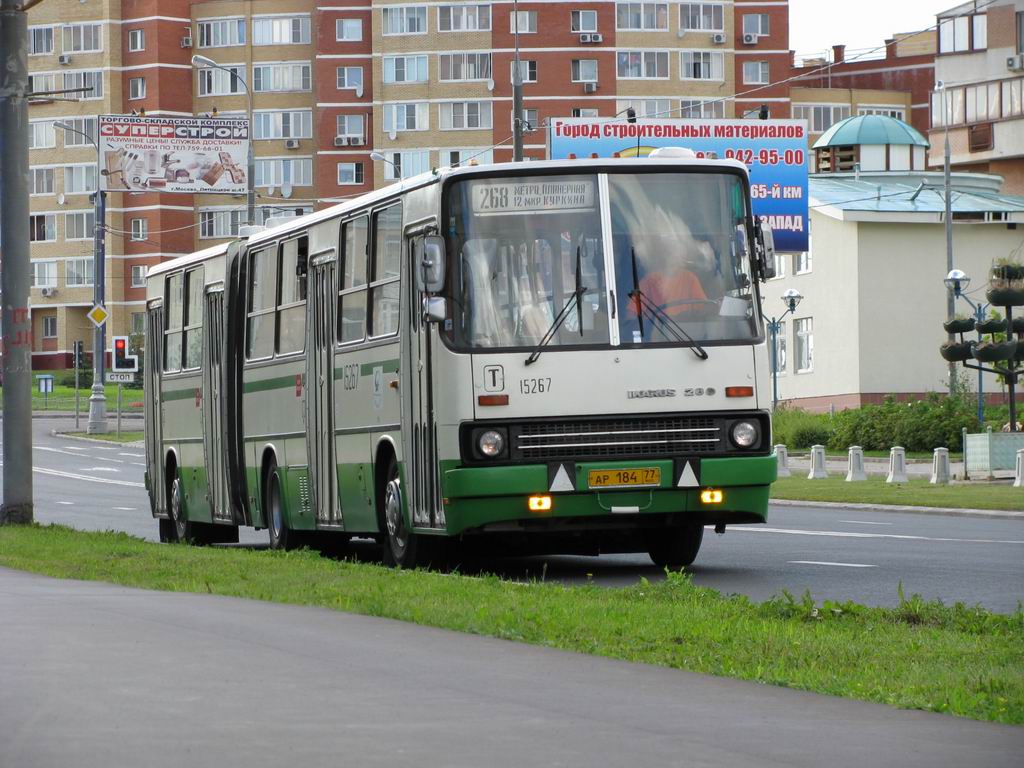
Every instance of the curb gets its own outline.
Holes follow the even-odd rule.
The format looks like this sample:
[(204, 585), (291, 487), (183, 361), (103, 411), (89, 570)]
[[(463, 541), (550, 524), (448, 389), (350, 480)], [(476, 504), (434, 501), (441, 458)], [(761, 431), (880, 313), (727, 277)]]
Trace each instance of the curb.
[(880, 504), (793, 500), (777, 499), (772, 498), (768, 501), (770, 505), (796, 507), (814, 507), (832, 509), (853, 509), (895, 513), (909, 513), (1001, 519), (1017, 519), (1024, 520), (1024, 511), (936, 507), (915, 506), (907, 505), (884, 505)]
[(81, 435), (74, 435), (57, 430), (50, 430), (50, 435), (56, 437), (78, 441), (108, 445), (114, 445), (144, 447), (145, 443), (144, 440), (139, 440), (124, 442), (120, 442), (89, 437)]

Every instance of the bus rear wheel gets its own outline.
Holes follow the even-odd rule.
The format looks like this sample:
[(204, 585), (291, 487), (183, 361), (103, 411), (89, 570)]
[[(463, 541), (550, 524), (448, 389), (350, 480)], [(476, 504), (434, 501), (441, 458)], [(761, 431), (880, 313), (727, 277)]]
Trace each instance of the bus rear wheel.
[(388, 468), (383, 487), (378, 495), (381, 500), (383, 522), (381, 541), (383, 561), (386, 565), (401, 568), (415, 568), (419, 563), (419, 554), (422, 547), (422, 537), (411, 532), (405, 522), (401, 483), (396, 459), (392, 456), (389, 460)]
[(286, 520), (280, 482), (276, 465), (272, 464), (268, 469), (265, 494), (266, 521), (269, 534), (271, 549), (278, 550), (294, 549), (297, 545), (297, 537), (295, 532), (290, 529)]
[(704, 528), (699, 524), (688, 524), (688, 525), (652, 531), (648, 539), (648, 553), (652, 560), (657, 566), (674, 570), (691, 565), (696, 558), (702, 543)]

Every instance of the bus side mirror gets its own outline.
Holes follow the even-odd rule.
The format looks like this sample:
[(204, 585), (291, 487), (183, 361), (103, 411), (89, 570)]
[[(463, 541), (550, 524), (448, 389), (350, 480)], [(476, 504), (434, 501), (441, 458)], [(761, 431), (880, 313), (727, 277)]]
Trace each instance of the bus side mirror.
[(435, 293), (443, 290), (445, 279), (445, 251), (443, 238), (436, 235), (429, 235), (421, 238), (415, 251), (417, 259), (417, 288), (422, 292)]
[(436, 323), (443, 322), (447, 316), (447, 303), (445, 298), (441, 297), (425, 297), (423, 301), (423, 316), (425, 321)]
[(757, 231), (757, 236), (758, 242), (757, 246), (758, 270), (763, 281), (771, 279), (776, 276), (775, 264), (775, 253), (774, 238), (772, 228), (766, 224), (759, 224)]

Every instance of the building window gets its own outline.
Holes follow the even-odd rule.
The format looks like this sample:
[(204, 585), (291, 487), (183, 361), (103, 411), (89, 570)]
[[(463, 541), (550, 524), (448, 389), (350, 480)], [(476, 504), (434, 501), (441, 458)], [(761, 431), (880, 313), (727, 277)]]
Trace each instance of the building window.
[(94, 262), (92, 258), (79, 258), (65, 260), (65, 284), (69, 287), (85, 287), (93, 285), (93, 270)]
[(47, 55), (54, 53), (54, 31), (52, 27), (29, 27), (29, 55)]
[(491, 78), (491, 53), (454, 53), (452, 54), (439, 54), (439, 80), (444, 81), (474, 81), (487, 80)]
[(901, 120), (905, 120), (906, 113), (904, 108), (879, 106), (877, 107), (858, 107), (858, 115), (880, 115), (890, 117)]
[(362, 19), (338, 19), (336, 22), (336, 41), (354, 42), (362, 40)]
[(54, 193), (54, 168), (49, 168), (34, 167), (30, 169), (31, 195), (49, 195)]
[(425, 150), (417, 151), (400, 151), (387, 153), (387, 158), (390, 162), (384, 164), (384, 174), (386, 180), (395, 180), (409, 178), (428, 171), (430, 167), (430, 152)]
[(240, 64), (236, 65), (224, 65), (224, 69), (205, 68), (198, 70), (199, 96), (216, 96), (242, 94), (244, 90), (243, 84), (245, 65)]
[(786, 266), (787, 258), (786, 254), (776, 251), (774, 257), (775, 274), (772, 280), (784, 278), (786, 273)]
[(95, 191), (97, 187), (96, 166), (91, 165), (73, 165), (65, 166), (64, 173), (64, 192), (70, 194), (77, 194), (90, 193)]
[(573, 10), (571, 13), (571, 32), (577, 33), (592, 32), (597, 32), (597, 10)]
[(616, 104), (616, 113), (621, 114), (631, 107), (635, 110), (637, 116), (644, 118), (667, 117), (672, 115), (670, 99), (631, 99), (629, 100), (618, 100)]
[[(131, 287), (136, 288), (144, 288), (146, 285), (148, 266), (144, 265), (132, 265), (131, 270)], [(135, 221), (140, 221), (136, 219)]]
[(95, 225), (94, 211), (87, 211), (85, 212), (77, 212), (65, 214), (65, 239), (66, 241), (91, 239), (94, 235)]
[(246, 22), (244, 18), (234, 18), (198, 22), (197, 26), (198, 34), (198, 45), (200, 48), (237, 46), (246, 44)]
[(56, 287), (57, 283), (57, 263), (54, 261), (31, 261), (32, 279), (32, 288)]
[(310, 19), (308, 15), (296, 16), (257, 17), (253, 19), (253, 46), (273, 45), (310, 44)]
[(143, 29), (133, 29), (128, 31), (128, 48), (129, 52), (139, 52), (145, 50), (145, 33)]
[(79, 118), (66, 118), (61, 121), (74, 130), (67, 131), (63, 131), (63, 142), (65, 147), (93, 146), (93, 142), (96, 142), (97, 128), (97, 117), (81, 117)]
[(341, 136), (351, 138), (362, 138), (364, 135), (364, 116), (360, 114), (343, 114), (337, 116), (336, 121), (337, 136)]
[(769, 363), (773, 365), (774, 372), (779, 375), (785, 374), (787, 367), (787, 344), (788, 324), (785, 322), (781, 322), (777, 330), (775, 338), (775, 359)]
[(68, 25), (63, 28), (63, 44), (62, 49), (65, 53), (82, 52), (97, 52), (102, 50), (102, 25), (97, 23)]
[[(519, 60), (521, 79), (523, 83), (533, 83), (537, 82), (537, 60)], [(512, 76), (514, 80), (515, 65), (515, 61), (511, 61)]]
[(148, 239), (148, 218), (133, 218), (130, 220), (131, 240), (134, 241), (144, 241)]
[(429, 129), (429, 108), (427, 102), (413, 103), (389, 104), (384, 105), (384, 131), (388, 133), (402, 131), (420, 131)]
[(350, 89), (361, 91), (363, 84), (363, 68), (356, 66), (344, 66), (342, 67), (337, 67), (336, 73), (337, 77), (336, 83), (339, 90)]
[[(680, 55), (680, 78), (686, 80), (724, 80), (724, 53), (701, 51), (682, 51)], [(744, 64), (744, 72), (748, 65)]]
[(742, 22), (743, 34), (753, 34), (759, 36), (769, 36), (769, 15), (765, 13), (757, 14), (744, 14)]
[(465, 102), (457, 102), (441, 103), (439, 106), (440, 126), (442, 130), (471, 129), (490, 129), (492, 125), (492, 116), (491, 101), (467, 101)]
[(808, 120), (809, 132), (814, 133), (822, 133), (826, 131), (834, 124), (850, 117), (850, 105), (793, 105), (793, 118)]
[(312, 158), (257, 158), (255, 164), (254, 185), (259, 187), (308, 186), (312, 185)]
[(972, 48), (975, 50), (983, 50), (987, 49), (987, 14), (977, 14), (972, 17)]
[(516, 11), (510, 12), (510, 33), (537, 33), (537, 11), (518, 11), (518, 20)]
[(363, 163), (359, 162), (343, 162), (337, 164), (337, 181), (338, 185), (360, 185), (364, 183), (364, 176)]
[(311, 87), (311, 67), (309, 63), (281, 63), (283, 64), (261, 65), (254, 66), (253, 79), (253, 90), (257, 92), (272, 92), (309, 91)]
[(744, 84), (767, 84), (770, 82), (769, 75), (769, 63), (766, 61), (751, 61), (743, 63), (743, 78)]
[(536, 131), (540, 127), (539, 118), (539, 114), (537, 109), (523, 109), (523, 120), (525, 124), (524, 129), (529, 132)]
[(493, 150), (489, 148), (476, 148), (474, 149), (447, 149), (443, 151), (442, 158), (442, 162), (453, 168), (458, 167), (466, 163), (473, 162), (480, 165), (493, 164)]
[(136, 77), (132, 78), (129, 78), (129, 100), (136, 100), (145, 98), (146, 94), (146, 79), (143, 77)]
[(966, 123), (972, 123), (989, 121), (999, 119), (1000, 113), (1000, 84), (995, 82), (966, 87)]
[(796, 369), (797, 373), (809, 372), (813, 370), (813, 318), (802, 318), (794, 320), (794, 328), (796, 343)]
[(34, 94), (45, 94), (58, 90), (57, 79), (57, 74), (53, 73), (47, 74), (29, 74), (29, 91)]
[(57, 334), (57, 319), (56, 315), (47, 315), (42, 318), (42, 332), (43, 338), (56, 338)]
[(256, 140), (281, 139), (309, 139), (312, 135), (312, 119), (311, 110), (259, 111), (253, 114), (254, 127), (252, 136)]
[(200, 211), (200, 239), (237, 237), (239, 226), (246, 215), (244, 210), (218, 210), (214, 211)]
[(489, 31), (491, 27), (491, 10), (489, 5), (441, 5), (438, 10), (438, 28), (440, 32), (467, 31)]
[(596, 108), (573, 108), (572, 111), (571, 116), (575, 118), (595, 118), (599, 116), (599, 110)]
[(402, 6), (382, 9), (383, 35), (405, 35), (424, 34), (427, 30), (427, 11), (426, 6)]
[(67, 90), (80, 89), (77, 98), (84, 100), (103, 99), (103, 71), (88, 71), (86, 72), (75, 72), (65, 73), (63, 77), (63, 88)]
[(30, 215), (30, 242), (51, 242), (56, 240), (56, 214), (37, 214), (35, 215)]
[(797, 275), (810, 273), (812, 270), (812, 256), (809, 250), (794, 255), (794, 274)]
[(724, 31), (724, 16), (723, 3), (681, 3), (680, 8), (680, 26), (682, 30), (699, 31)]
[(53, 148), (56, 146), (55, 139), (55, 131), (53, 121), (31, 121), (29, 125), (29, 149)]
[(720, 119), (724, 118), (724, 102), (721, 100), (711, 100), (685, 99), (680, 101), (680, 117), (686, 118), (709, 119)]
[(130, 333), (134, 336), (142, 335), (145, 331), (145, 318), (146, 316), (144, 312), (133, 312), (131, 315)]
[(1016, 15), (1016, 22), (1017, 36), (1016, 49), (1017, 53), (1024, 53), (1024, 12), (1018, 12)]
[(668, 3), (629, 3), (617, 2), (616, 25), (617, 30), (668, 30)]
[(1014, 117), (1022, 115), (1022, 85), (1023, 81), (1019, 79), (1005, 80), (1002, 83), (1002, 113), (1003, 117)]
[(411, 56), (385, 56), (383, 60), (384, 68), (384, 84), (398, 83), (427, 82), (429, 74), (428, 69), (428, 57), (424, 55), (415, 55)]
[(571, 76), (572, 82), (581, 83), (598, 82), (598, 64), (597, 60), (587, 59), (574, 59), (571, 63)]
[(944, 54), (965, 52), (974, 49), (984, 49), (987, 45), (987, 21), (981, 22), (982, 32), (985, 38), (984, 45), (979, 46), (972, 43), (972, 31), (974, 27), (973, 19), (978, 17), (975, 15), (966, 14), (953, 17), (939, 18), (939, 53)]
[(668, 65), (668, 51), (619, 51), (617, 55), (617, 74), (620, 79), (665, 79), (669, 78)]

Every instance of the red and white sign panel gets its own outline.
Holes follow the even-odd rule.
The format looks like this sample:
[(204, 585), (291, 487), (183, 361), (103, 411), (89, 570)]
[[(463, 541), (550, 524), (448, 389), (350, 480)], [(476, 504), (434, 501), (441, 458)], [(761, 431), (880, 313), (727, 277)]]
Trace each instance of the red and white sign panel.
[(248, 118), (211, 118), (139, 117), (127, 115), (100, 115), (99, 120), (99, 137), (101, 188), (107, 191), (146, 191), (188, 193), (213, 192), (243, 195), (248, 190), (247, 159), (250, 135)]

